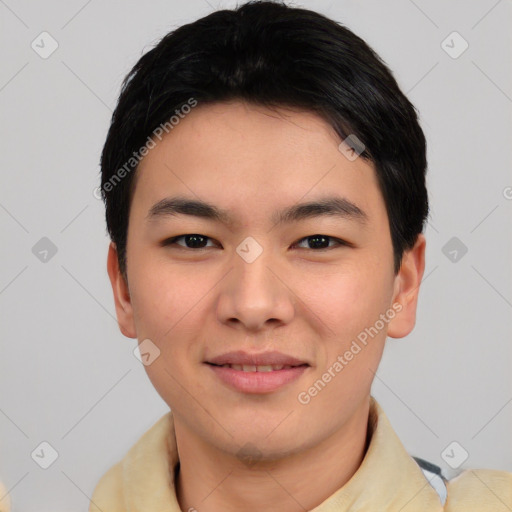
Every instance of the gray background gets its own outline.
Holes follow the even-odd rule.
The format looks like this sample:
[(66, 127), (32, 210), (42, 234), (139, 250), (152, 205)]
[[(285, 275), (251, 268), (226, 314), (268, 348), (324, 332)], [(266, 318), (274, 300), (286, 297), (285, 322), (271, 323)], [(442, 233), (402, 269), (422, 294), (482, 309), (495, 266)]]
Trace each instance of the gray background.
[[(211, 12), (214, 8), (235, 6), (235, 2), (207, 0), (176, 1), (56, 1), (36, 2), (0, 0), (0, 96), (1, 136), (0, 224), (2, 232), (0, 279), (1, 340), (0, 375), (0, 479), (10, 491), (14, 511), (86, 511), (93, 488), (100, 477), (167, 409), (133, 352), (137, 342), (124, 337), (119, 330), (106, 269), (107, 243), (103, 204), (92, 195), (99, 182), (99, 158), (122, 79), (140, 56), (170, 30)], [(404, 91), (418, 108), (429, 145), (429, 186), (432, 213), (427, 232), (427, 265), (420, 295), (417, 326), (405, 340), (389, 340), (372, 390), (408, 451), (450, 470), (444, 451), (454, 440), (470, 454), (461, 468), (492, 468), (512, 471), (512, 301), (511, 230), (512, 218), (511, 131), (512, 92), (511, 25), (511, 0), (445, 1), (400, 0), (302, 1), (301, 5), (327, 14), (365, 38), (390, 66)], [(30, 47), (43, 31), (48, 31), (60, 46), (45, 60)], [(457, 59), (448, 55), (441, 43), (455, 30), (470, 44)], [(51, 449), (38, 447), (45, 440), (59, 453), (49, 469), (42, 469), (30, 456), (34, 450), (48, 458)], [(41, 262), (41, 238), (50, 239), (58, 251)], [(452, 38), (443, 44), (458, 53), (461, 41)], [(449, 456), (461, 459), (463, 453), (457, 444)]]

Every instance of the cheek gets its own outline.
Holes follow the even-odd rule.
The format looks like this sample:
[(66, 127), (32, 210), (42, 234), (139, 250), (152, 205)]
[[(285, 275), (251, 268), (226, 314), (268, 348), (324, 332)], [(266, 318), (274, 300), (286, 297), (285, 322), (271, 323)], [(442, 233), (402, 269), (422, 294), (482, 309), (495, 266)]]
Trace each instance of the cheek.
[(160, 338), (166, 338), (172, 335), (186, 319), (186, 315), (198, 300), (197, 296), (201, 294), (201, 289), (208, 287), (199, 279), (195, 279), (190, 273), (179, 271), (159, 256), (151, 257), (147, 254), (139, 254), (133, 256), (133, 268), (136, 269), (131, 277), (130, 290), (135, 322), (142, 336)]
[(212, 321), (208, 316), (214, 313), (211, 298), (212, 281), (207, 274), (203, 275), (194, 270), (193, 266), (188, 267), (173, 265), (159, 257), (152, 257), (147, 256), (138, 258), (134, 266), (137, 270), (132, 277), (133, 283), (132, 300), (134, 319), (139, 340), (150, 339), (160, 351), (160, 356), (152, 364), (145, 367), (148, 375), (157, 389), (171, 390), (180, 386), (172, 377), (176, 378), (181, 382), (189, 378), (193, 362), (197, 360), (202, 339), (198, 335), (203, 324)]
[(141, 258), (133, 267), (139, 269), (137, 274), (133, 275), (132, 300), (133, 311), (139, 342), (149, 338), (156, 348), (158, 355), (151, 364), (143, 366), (155, 389), (164, 401), (171, 407), (178, 405), (183, 408), (183, 386), (187, 387), (187, 381), (192, 373), (187, 363), (194, 358), (191, 352), (194, 348), (190, 343), (190, 337), (198, 323), (197, 312), (199, 299), (208, 289), (205, 282), (195, 287), (191, 287), (192, 276), (177, 272), (169, 266), (152, 262), (148, 259), (144, 262)]
[(346, 265), (342, 269), (338, 269), (320, 276), (315, 276), (310, 279), (306, 279), (301, 282), (299, 296), (307, 299), (303, 300), (316, 317), (321, 328), (325, 329), (325, 334), (331, 337), (335, 334), (346, 341), (348, 336), (355, 336), (363, 329), (373, 324), (380, 314), (389, 307), (387, 303), (390, 287), (389, 279), (379, 268), (364, 264), (364, 262), (360, 261), (350, 266)]

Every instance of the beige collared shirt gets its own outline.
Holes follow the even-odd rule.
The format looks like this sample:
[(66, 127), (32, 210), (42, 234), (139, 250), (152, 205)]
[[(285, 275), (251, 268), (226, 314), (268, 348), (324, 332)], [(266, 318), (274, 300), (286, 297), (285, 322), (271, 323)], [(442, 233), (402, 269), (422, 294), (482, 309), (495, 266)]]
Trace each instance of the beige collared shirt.
[[(458, 512), (512, 512), (512, 472), (487, 470), (467, 470), (447, 483), (447, 500), (444, 507), (438, 494), (430, 484), (417, 464), (407, 452), (397, 436), (379, 404), (371, 396), (369, 420), (370, 444), (360, 467), (348, 482), (310, 512), (386, 512), (435, 512), (439, 511)], [(89, 512), (181, 512), (176, 496), (174, 484), (174, 472), (178, 459), (172, 411), (162, 417), (140, 438), (123, 459), (109, 469), (97, 484), (92, 497)]]

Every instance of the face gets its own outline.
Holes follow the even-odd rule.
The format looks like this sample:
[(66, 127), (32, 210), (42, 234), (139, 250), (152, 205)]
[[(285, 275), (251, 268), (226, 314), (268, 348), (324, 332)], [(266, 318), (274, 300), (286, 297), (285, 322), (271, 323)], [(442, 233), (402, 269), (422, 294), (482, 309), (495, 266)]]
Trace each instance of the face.
[(251, 447), (262, 457), (278, 457), (313, 447), (334, 434), (347, 429), (364, 409), (387, 336), (402, 337), (413, 329), (418, 289), (424, 266), (424, 239), (421, 234), (415, 247), (405, 254), (400, 272), (393, 273), (393, 251), (386, 210), (373, 165), (362, 158), (348, 158), (339, 148), (340, 140), (331, 127), (313, 113), (283, 109), (271, 110), (240, 102), (198, 105), (144, 157), (137, 171), (137, 181), (130, 212), (127, 245), (127, 287), (119, 272), (114, 244), (110, 248), (108, 264), (120, 327), (124, 334), (145, 343), (151, 359), (159, 354), (145, 369), (157, 391), (172, 410), (176, 422), (206, 444), (236, 456)]

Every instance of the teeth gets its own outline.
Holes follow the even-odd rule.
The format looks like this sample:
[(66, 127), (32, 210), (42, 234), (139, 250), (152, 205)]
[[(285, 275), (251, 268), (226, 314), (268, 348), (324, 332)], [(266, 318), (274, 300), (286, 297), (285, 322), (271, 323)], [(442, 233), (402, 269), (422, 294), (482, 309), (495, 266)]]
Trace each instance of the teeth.
[[(281, 369), (282, 368), (278, 366), (266, 365), (260, 365), (262, 366), (257, 366), (256, 369), (259, 372), (270, 372), (272, 371)], [(246, 371), (245, 368), (244, 366), (244, 371)]]
[(266, 372), (277, 371), (283, 369), (289, 369), (293, 367), (290, 365), (247, 365), (229, 364), (225, 364), (221, 366), (224, 368), (229, 368), (240, 371), (249, 372)]

